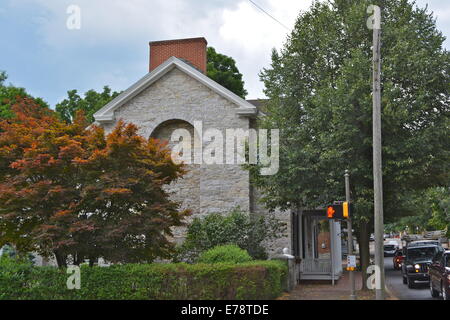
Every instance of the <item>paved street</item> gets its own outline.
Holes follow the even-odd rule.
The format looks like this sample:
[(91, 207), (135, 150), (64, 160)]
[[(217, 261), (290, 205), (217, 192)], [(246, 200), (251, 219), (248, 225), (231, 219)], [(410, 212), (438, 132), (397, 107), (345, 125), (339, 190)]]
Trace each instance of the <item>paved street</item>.
[(393, 265), (393, 261), (392, 257), (385, 257), (385, 268), (386, 284), (393, 295), (397, 298), (401, 300), (439, 300), (439, 298), (435, 299), (431, 297), (429, 289), (427, 285), (419, 286), (414, 289), (409, 289), (402, 281), (401, 270), (394, 270)]
[[(348, 274), (346, 271), (342, 277), (333, 287), (329, 281), (307, 281), (300, 284), (291, 292), (279, 298), (279, 300), (345, 300), (349, 299), (349, 291)], [(385, 264), (386, 285), (388, 289), (387, 296), (388, 300), (439, 300), (442, 298), (432, 298), (429, 291), (428, 285), (423, 285), (413, 289), (409, 289), (402, 281), (401, 270), (394, 270), (392, 257), (385, 257)], [(360, 291), (361, 285), (361, 276), (359, 272), (355, 276), (358, 300), (369, 300), (374, 299), (373, 291)]]

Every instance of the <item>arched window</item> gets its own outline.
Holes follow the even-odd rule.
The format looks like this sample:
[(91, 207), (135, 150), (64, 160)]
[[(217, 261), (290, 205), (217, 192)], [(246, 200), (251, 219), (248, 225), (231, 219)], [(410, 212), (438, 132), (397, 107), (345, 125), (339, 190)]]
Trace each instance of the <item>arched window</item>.
[[(176, 151), (180, 150), (179, 156), (186, 160), (185, 163), (188, 164), (194, 164), (194, 150), (195, 146), (200, 147), (200, 140), (196, 145), (194, 139), (197, 138), (194, 134), (195, 129), (194, 129), (193, 125), (186, 121), (178, 119), (172, 119), (163, 122), (156, 127), (152, 133), (150, 137), (163, 141), (167, 142), (170, 149), (173, 150), (174, 147), (178, 147)], [(182, 152), (189, 152), (191, 155), (184, 154)], [(176, 140), (172, 142), (172, 136)]]

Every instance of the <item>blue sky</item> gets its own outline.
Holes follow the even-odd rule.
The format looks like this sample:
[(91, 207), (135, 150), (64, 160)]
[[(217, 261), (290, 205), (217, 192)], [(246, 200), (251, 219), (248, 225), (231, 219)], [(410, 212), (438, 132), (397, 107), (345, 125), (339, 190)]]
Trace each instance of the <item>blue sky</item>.
[[(264, 96), (262, 92), (263, 86), (259, 81), (258, 72), (270, 64), (270, 54), (273, 47), (280, 48), (288, 33), (286, 29), (260, 12), (246, 0), (61, 0), (0, 0), (0, 36), (2, 45), (0, 51), (0, 70), (5, 70), (9, 74), (8, 82), (25, 88), (33, 95), (42, 97), (53, 106), (65, 97), (68, 90), (77, 89), (82, 92), (92, 89), (100, 90), (105, 84), (116, 90), (124, 90), (148, 72), (149, 41), (189, 37), (204, 36), (219, 52), (232, 56), (243, 74), (249, 98), (259, 98)], [(254, 0), (291, 29), (299, 12), (309, 7), (311, 0)], [(450, 49), (450, 1), (436, 0), (416, 0), (417, 4), (422, 7), (427, 4), (437, 18), (437, 26), (447, 37), (446, 48)], [(78, 5), (81, 10), (81, 30), (70, 30), (65, 26), (69, 15), (66, 11), (70, 4)]]

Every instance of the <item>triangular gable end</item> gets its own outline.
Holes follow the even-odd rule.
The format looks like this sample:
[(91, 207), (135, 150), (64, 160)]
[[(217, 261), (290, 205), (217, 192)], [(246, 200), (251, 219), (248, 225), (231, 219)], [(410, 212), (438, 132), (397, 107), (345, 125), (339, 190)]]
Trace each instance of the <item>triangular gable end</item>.
[(240, 116), (255, 117), (258, 112), (256, 107), (222, 86), (176, 57), (171, 57), (169, 59), (135, 83), (121, 94), (94, 114), (94, 119), (100, 123), (111, 122), (115, 121), (114, 115), (114, 111), (133, 98), (170, 71), (174, 68), (177, 68), (206, 86), (229, 101), (237, 105), (236, 114)]

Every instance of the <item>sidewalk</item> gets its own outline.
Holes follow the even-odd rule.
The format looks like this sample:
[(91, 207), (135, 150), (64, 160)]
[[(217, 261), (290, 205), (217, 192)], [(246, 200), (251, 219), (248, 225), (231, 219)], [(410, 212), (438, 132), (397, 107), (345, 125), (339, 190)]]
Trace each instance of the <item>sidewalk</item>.
[[(293, 291), (282, 296), (277, 300), (350, 300), (350, 291), (349, 274), (346, 270), (342, 277), (332, 287), (331, 281), (302, 281)], [(361, 291), (362, 285), (362, 279), (361, 272), (355, 272), (356, 292), (357, 300), (371, 300), (375, 299), (375, 292), (371, 290)], [(387, 300), (392, 300), (392, 299), (386, 291)]]

